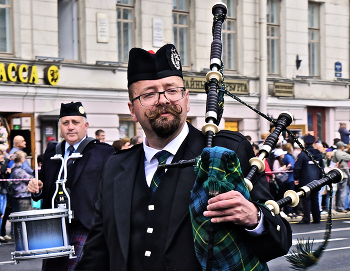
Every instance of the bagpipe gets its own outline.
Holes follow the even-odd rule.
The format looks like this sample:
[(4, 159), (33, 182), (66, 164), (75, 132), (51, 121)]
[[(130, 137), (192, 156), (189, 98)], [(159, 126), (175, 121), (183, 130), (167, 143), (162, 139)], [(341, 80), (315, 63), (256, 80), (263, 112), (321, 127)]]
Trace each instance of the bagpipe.
[[(266, 270), (266, 263), (260, 262), (249, 247), (245, 245), (241, 235), (233, 230), (223, 223), (214, 224), (202, 214), (206, 209), (208, 200), (216, 195), (233, 190), (239, 191), (246, 199), (250, 200), (250, 192), (253, 188), (253, 179), (258, 174), (264, 172), (265, 168), (264, 161), (275, 147), (282, 132), (286, 131), (321, 171), (323, 176), (320, 180), (315, 180), (295, 191), (287, 191), (282, 199), (277, 201), (269, 200), (259, 207), (268, 209), (275, 214), (279, 214), (281, 208), (288, 205), (293, 207), (297, 205), (300, 199), (309, 196), (312, 191), (316, 191), (325, 185), (329, 185), (332, 191), (332, 183), (340, 182), (343, 178), (342, 171), (336, 168), (326, 174), (323, 170), (287, 127), (293, 122), (292, 114), (283, 111), (276, 120), (269, 117), (244, 102), (235, 95), (226, 90), (223, 71), (222, 52), (222, 26), (226, 18), (227, 8), (224, 3), (217, 3), (212, 7), (213, 21), (212, 31), (213, 39), (211, 44), (210, 63), (210, 70), (207, 74), (205, 88), (207, 95), (205, 120), (206, 124), (202, 127), (202, 131), (206, 136), (207, 145), (200, 156), (190, 160), (182, 160), (176, 163), (158, 166), (166, 168), (194, 166), (197, 176), (195, 184), (191, 192), (190, 211), (196, 256), (205, 271), (220, 270)], [(224, 98), (225, 94), (241, 103), (272, 123), (276, 129), (268, 136), (259, 152), (258, 157), (253, 157), (249, 161), (251, 168), (248, 175), (244, 177), (240, 167), (240, 162), (235, 152), (221, 147), (213, 147), (213, 139), (219, 130), (218, 126), (222, 117), (224, 106)], [(330, 238), (332, 225), (331, 220), (332, 199), (330, 199), (326, 230), (323, 242), (317, 250), (313, 252), (311, 241), (300, 240), (290, 256), (286, 256), (293, 269), (305, 269), (317, 263)]]

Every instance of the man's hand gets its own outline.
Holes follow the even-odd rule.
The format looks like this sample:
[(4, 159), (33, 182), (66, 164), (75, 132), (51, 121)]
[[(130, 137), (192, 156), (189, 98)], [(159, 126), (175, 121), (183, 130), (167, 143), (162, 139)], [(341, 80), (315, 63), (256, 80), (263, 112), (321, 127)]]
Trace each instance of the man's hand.
[(230, 222), (247, 227), (255, 227), (258, 223), (258, 210), (256, 206), (248, 200), (244, 198), (242, 194), (236, 191), (231, 191), (219, 195), (210, 199), (208, 203), (207, 211), (204, 212), (204, 216), (211, 217), (211, 223)]
[(38, 194), (43, 187), (43, 185), (42, 181), (38, 180), (38, 182), (34, 177), (33, 179), (29, 181), (28, 186), (28, 191), (31, 193)]

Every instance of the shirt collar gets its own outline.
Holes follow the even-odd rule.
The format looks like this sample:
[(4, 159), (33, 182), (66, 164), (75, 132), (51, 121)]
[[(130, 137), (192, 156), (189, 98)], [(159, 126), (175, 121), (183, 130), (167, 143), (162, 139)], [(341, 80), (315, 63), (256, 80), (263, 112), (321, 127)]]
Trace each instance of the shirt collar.
[[(175, 138), (165, 146), (162, 150), (166, 150), (174, 156), (177, 152), (182, 143), (187, 136), (189, 132), (189, 128), (186, 122), (178, 136)], [(147, 138), (146, 137), (143, 143), (143, 146), (145, 154), (145, 157), (148, 162), (150, 162), (156, 153), (160, 151), (160, 150), (149, 147)]]
[[(77, 143), (73, 145), (74, 149), (74, 150), (78, 150), (77, 149), (82, 141), (86, 139), (87, 136), (83, 137), (83, 139)], [(65, 151), (67, 151), (67, 150), (70, 145), (69, 143), (65, 142)]]

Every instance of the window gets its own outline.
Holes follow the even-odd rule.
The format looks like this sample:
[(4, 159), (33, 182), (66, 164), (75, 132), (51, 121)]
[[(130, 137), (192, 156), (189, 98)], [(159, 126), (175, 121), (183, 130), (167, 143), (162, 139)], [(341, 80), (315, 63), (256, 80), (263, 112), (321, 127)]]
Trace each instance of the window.
[(122, 119), (121, 117), (119, 124), (119, 138), (126, 138), (124, 137), (130, 138), (130, 139), (136, 135), (136, 126), (135, 122), (132, 121), (132, 119)]
[(267, 0), (267, 17), (266, 15), (267, 23), (267, 56), (268, 74), (279, 74), (279, 33), (280, 29), (279, 20), (279, 0)]
[(128, 62), (128, 55), (131, 48), (134, 47), (134, 17), (133, 13), (134, 11), (133, 0), (116, 0), (117, 6), (117, 39), (118, 51), (118, 61), (123, 62)]
[(236, 70), (236, 0), (226, 0), (222, 1), (227, 5), (228, 10), (227, 14), (227, 18), (223, 25), (222, 32), (223, 54), (223, 62), (225, 66), (226, 69), (232, 70)]
[(319, 4), (309, 3), (308, 10), (308, 43), (309, 65), (309, 75), (312, 76), (319, 76), (319, 56), (320, 40), (319, 17)]
[(78, 0), (67, 1), (63, 0), (58, 0), (58, 33), (59, 53), (59, 57), (66, 59), (75, 60), (79, 59), (79, 43), (78, 34), (79, 36), (78, 29)]
[(0, 0), (0, 53), (12, 53), (12, 24), (11, 11), (11, 0)]
[(189, 25), (189, 0), (173, 0), (173, 27), (174, 43), (181, 57), (181, 61), (183, 66), (189, 66), (189, 29), (188, 31)]

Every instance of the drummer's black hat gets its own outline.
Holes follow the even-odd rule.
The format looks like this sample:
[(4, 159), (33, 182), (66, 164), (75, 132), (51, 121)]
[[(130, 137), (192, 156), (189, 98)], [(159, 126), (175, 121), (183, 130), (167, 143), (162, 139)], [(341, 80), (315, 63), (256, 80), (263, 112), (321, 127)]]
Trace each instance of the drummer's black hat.
[(129, 53), (128, 74), (128, 87), (133, 83), (142, 80), (155, 80), (171, 76), (178, 76), (183, 78), (182, 71), (182, 67), (181, 63), (180, 56), (173, 44), (167, 44), (162, 47), (155, 53), (152, 51), (147, 51), (143, 49), (139, 48), (132, 48)]
[(86, 113), (84, 108), (81, 102), (73, 102), (69, 103), (66, 104), (62, 103), (61, 102), (60, 117), (61, 118), (67, 116), (81, 116), (86, 118)]

